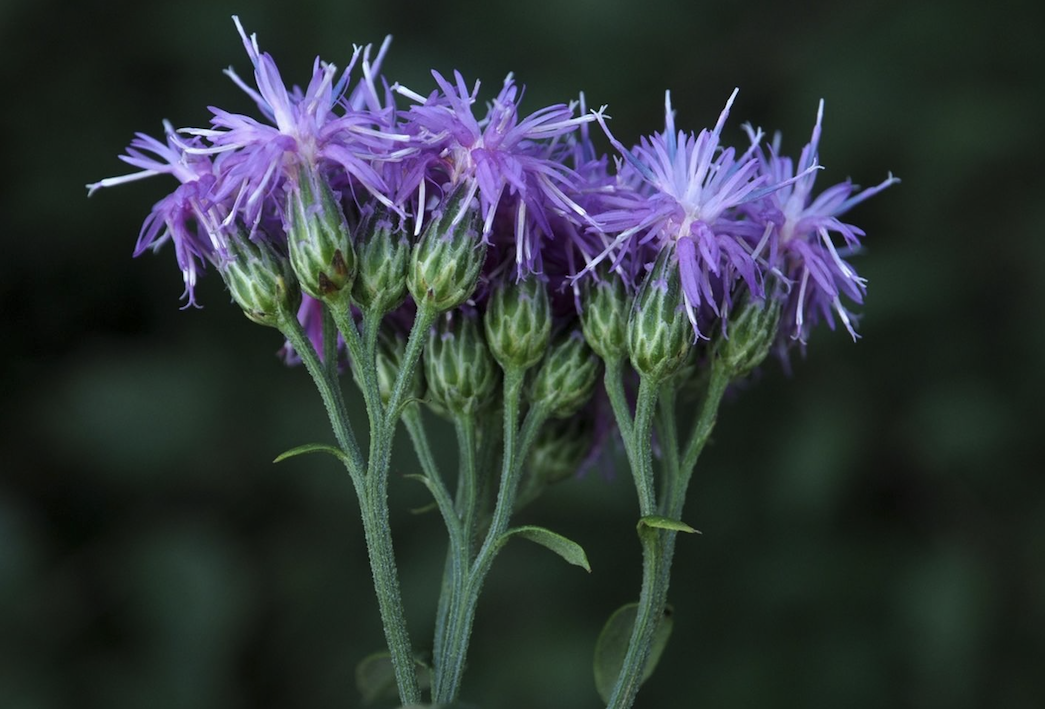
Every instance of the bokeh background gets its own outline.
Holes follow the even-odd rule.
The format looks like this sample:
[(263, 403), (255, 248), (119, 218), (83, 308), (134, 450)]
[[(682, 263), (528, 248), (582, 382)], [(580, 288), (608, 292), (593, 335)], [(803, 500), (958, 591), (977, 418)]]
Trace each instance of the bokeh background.
[[(609, 104), (615, 132), (628, 142), (662, 127), (663, 90), (672, 89), (680, 125), (695, 130), (712, 123), (733, 86), (742, 88), (726, 136), (740, 142), (742, 120), (784, 132), (784, 147), (796, 152), (808, 137), (819, 97), (826, 100), (822, 180), (875, 184), (892, 171), (904, 181), (849, 215), (869, 233), (860, 267), (871, 283), (860, 342), (822, 330), (790, 378), (774, 367), (726, 404), (694, 485), (686, 519), (704, 535), (680, 540), (672, 595), (677, 621), (668, 654), (640, 695), (638, 707), (1041, 707), (1045, 701), (1045, 480), (1040, 428), (1044, 355), (1041, 108), (1045, 87), (1044, 22), (1028, 0), (777, 3), (650, 0), (489, 2), (81, 2), (3, 0), (0, 5), (3, 166), (0, 181), (0, 700), (4, 709), (356, 707), (355, 663), (383, 645), (355, 505), (346, 476), (334, 463), (311, 457), (270, 465), (276, 453), (303, 442), (329, 439), (321, 406), (304, 372), (279, 364), (277, 335), (244, 320), (211, 272), (200, 291), (203, 310), (179, 310), (180, 278), (170, 251), (130, 260), (140, 221), (172, 184), (159, 179), (86, 197), (83, 184), (124, 171), (116, 158), (136, 130), (159, 134), (163, 117), (180, 126), (205, 123), (208, 105), (254, 110), (220, 69), (250, 70), (229, 16), (238, 11), (291, 81), (304, 81), (315, 54), (343, 63), (352, 45), (396, 35), (385, 73), (410, 86), (429, 91), (428, 69), (459, 69), (495, 88), (509, 70), (527, 85), (530, 109), (586, 93), (591, 104)], [(496, 564), (480, 609), (464, 699), (485, 709), (597, 707), (589, 663), (597, 632), (612, 610), (638, 594), (640, 556), (633, 526), (636, 508), (628, 477), (593, 474), (564, 484), (524, 516), (583, 542), (595, 568), (590, 577), (534, 546), (510, 546)], [(444, 549), (438, 517), (408, 513), (425, 495), (397, 477), (391, 489), (405, 599), (417, 645), (428, 643)], [(412, 471), (409, 447), (399, 451), (397, 471)]]

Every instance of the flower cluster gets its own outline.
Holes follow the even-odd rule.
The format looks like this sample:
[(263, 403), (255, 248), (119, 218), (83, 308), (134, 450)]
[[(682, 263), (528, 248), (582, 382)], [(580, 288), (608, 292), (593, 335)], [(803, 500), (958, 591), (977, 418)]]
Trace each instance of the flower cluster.
[[(88, 185), (89, 192), (160, 174), (173, 175), (179, 186), (153, 206), (140, 231), (135, 255), (172, 241), (188, 305), (196, 305), (198, 277), (212, 265), (236, 302), (253, 322), (280, 329), (286, 361), (303, 363), (322, 397), (339, 446), (299, 446), (276, 459), (317, 451), (333, 452), (350, 473), (360, 505), (392, 667), (401, 705), (419, 706), (421, 690), (400, 600), (388, 514), (387, 483), (396, 428), (402, 419), (450, 539), (432, 650), (431, 693), (435, 706), (457, 701), (478, 595), (494, 557), (511, 537), (529, 538), (590, 571), (581, 545), (539, 526), (508, 527), (513, 513), (598, 459), (615, 421), (637, 491), (644, 562), (640, 607), (630, 608), (631, 633), (620, 630), (629, 615), (613, 614), (596, 648), (596, 687), (609, 708), (626, 709), (657, 658), (651, 647), (664, 612), (675, 534), (693, 529), (681, 521), (686, 489), (727, 387), (759, 367), (773, 349), (783, 357), (822, 320), (857, 337), (853, 304), (861, 305), (867, 285), (849, 262), (865, 233), (840, 218), (852, 207), (896, 182), (893, 177), (863, 192), (847, 181), (816, 192), (823, 103), (809, 142), (794, 162), (751, 126), (740, 149), (726, 144), (723, 134), (738, 92), (732, 92), (713, 127), (695, 133), (677, 129), (670, 94), (665, 94), (665, 127), (629, 148), (612, 133), (605, 107), (591, 112), (584, 98), (522, 113), (523, 90), (510, 74), (490, 102), (480, 102), (480, 83), (432, 72), (434, 87), (426, 94), (385, 79), (381, 71), (389, 44), (355, 47), (344, 70), (317, 58), (305, 89), (286, 85), (275, 62), (233, 18), (254, 71), (253, 83), (226, 72), (257, 106), (258, 117), (213, 108), (208, 127), (177, 129), (165, 122), (163, 141), (139, 133), (121, 159), (139, 171)], [(453, 422), (459, 448), (456, 496), (451, 496), (430, 449), (418, 401)], [(370, 423), (367, 457), (352, 431), (338, 376), (348, 369), (358, 384)], [(689, 436), (679, 438), (677, 413), (700, 397)], [(613, 150), (607, 156), (595, 146), (604, 136)], [(501, 450), (500, 480), (490, 473)], [(654, 432), (661, 468), (654, 472)]]
[[(724, 144), (722, 134), (737, 93), (731, 95), (713, 128), (694, 133), (677, 130), (668, 93), (664, 129), (628, 148), (611, 133), (604, 110), (588, 111), (583, 100), (545, 107), (527, 115), (519, 112), (523, 92), (510, 74), (493, 100), (483, 105), (479, 99), (480, 84), (433, 72), (435, 87), (426, 95), (385, 79), (379, 73), (389, 45), (355, 47), (344, 71), (317, 58), (306, 88), (287, 87), (274, 61), (235, 20), (254, 73), (253, 86), (230, 69), (226, 73), (257, 104), (260, 119), (213, 108), (209, 127), (175, 129), (166, 122), (163, 142), (140, 133), (121, 159), (141, 171), (88, 185), (90, 192), (157, 174), (171, 175), (181, 184), (155, 205), (143, 225), (134, 254), (172, 241), (189, 305), (195, 305), (198, 276), (211, 264), (222, 270), (243, 251), (232, 246), (242, 240), (292, 260), (304, 291), (298, 315), (319, 344), (320, 292), (351, 285), (356, 255), (367, 252), (376, 269), (400, 262), (409, 271), (407, 252), (432, 222), (451, 230), (471, 223), (464, 252), (479, 260), (479, 279), (461, 301), (481, 309), (491, 284), (534, 277), (548, 290), (558, 328), (584, 310), (584, 282), (619, 279), (628, 298), (647, 280), (659, 256), (679, 284), (678, 309), (685, 313), (694, 342), (727, 330), (732, 311), (748, 299), (780, 304), (778, 343), (784, 351), (792, 342), (804, 342), (817, 321), (840, 322), (856, 338), (855, 318), (848, 307), (862, 302), (866, 284), (846, 259), (859, 248), (862, 230), (839, 219), (851, 207), (897, 181), (893, 177), (863, 192), (847, 181), (814, 194), (823, 107), (822, 102), (811, 138), (796, 163), (779, 152), (779, 138), (765, 146), (762, 133), (747, 127), (749, 144), (740, 150)], [(347, 236), (347, 246), (316, 247), (306, 254), (341, 259), (339, 268), (324, 267), (310, 279), (300, 272), (297, 248), (312, 233), (301, 224), (311, 219)], [(403, 291), (402, 297), (385, 298), (387, 311), (403, 303), (406, 276), (385, 273), (385, 281), (365, 283), (369, 294)], [(612, 160), (594, 147), (592, 122), (600, 126), (616, 153)], [(374, 223), (391, 247), (374, 251)]]

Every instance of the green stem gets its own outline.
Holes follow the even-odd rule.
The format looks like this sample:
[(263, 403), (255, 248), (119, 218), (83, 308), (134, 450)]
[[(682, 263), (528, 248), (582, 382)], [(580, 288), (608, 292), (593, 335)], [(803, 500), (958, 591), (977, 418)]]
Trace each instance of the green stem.
[(470, 636), (482, 586), (494, 559), (504, 542), (504, 537), (514, 507), (524, 460), (541, 426), (548, 417), (547, 407), (537, 406), (531, 408), (520, 430), (518, 423), (524, 371), (518, 368), (510, 367), (505, 370), (504, 389), (504, 454), (500, 486), (491, 522), (483, 542), (467, 575), (457, 602), (451, 608), (442, 665), (437, 666), (433, 686), (433, 703), (453, 702), (457, 697), (464, 670)]
[(428, 333), (438, 314), (434, 309), (426, 305), (419, 305), (391, 395), (385, 410), (385, 426), (390, 433), (394, 431), (396, 423), (400, 415), (406, 392), (413, 380), (414, 373), (422, 352)]
[[(649, 655), (655, 631), (665, 608), (667, 591), (667, 575), (662, 573), (660, 567), (664, 547), (674, 532), (640, 527), (640, 539), (643, 551), (643, 578), (635, 623), (622, 666), (607, 705), (608, 709), (628, 709), (634, 702)], [(646, 377), (641, 377), (637, 400), (635, 421), (632, 433), (632, 445), (634, 453), (633, 476), (639, 501), (640, 513), (643, 517), (656, 514), (656, 498), (654, 492), (652, 452), (653, 422), (660, 386)]]
[(288, 312), (281, 313), (279, 328), (298, 354), (312, 378), (322, 399), (339, 446), (348, 457), (348, 470), (353, 477), (361, 479), (365, 468), (362, 456), (354, 435), (337, 379), (321, 363), (311, 342), (297, 318), (296, 313)]
[[(330, 309), (341, 332), (360, 380), (370, 423), (370, 451), (364, 485), (358, 486), (364, 529), (376, 594), (401, 701), (406, 705), (421, 701), (414, 659), (402, 602), (389, 519), (388, 490), (388, 477), (395, 426), (399, 413), (398, 407), (409, 378), (404, 379), (404, 370), (411, 378), (421, 349), (415, 347), (412, 363), (404, 362), (395, 385), (400, 397), (396, 404), (396, 418), (390, 416), (392, 400), (387, 411), (382, 405), (378, 391), (374, 350), (366, 346), (346, 301)], [(377, 325), (372, 317), (363, 324), (369, 330), (368, 345), (375, 342)], [(410, 341), (419, 340), (412, 331)], [(415, 331), (423, 324), (415, 321)]]
[(689, 483), (700, 455), (708, 441), (715, 425), (719, 408), (726, 389), (730, 382), (730, 376), (716, 361), (712, 366), (707, 388), (699, 416), (696, 420), (685, 449), (677, 482), (672, 492), (667, 514), (674, 519), (680, 519)]
[[(641, 533), (643, 548), (643, 581), (637, 617), (622, 669), (607, 709), (626, 709), (632, 705), (642, 679), (643, 669), (648, 659), (653, 637), (665, 609), (677, 532), (647, 529)], [(678, 459), (678, 444), (674, 421), (674, 394), (664, 388), (665, 398), (661, 403), (661, 425), (666, 467), (677, 471), (675, 476), (665, 475), (666, 489), (662, 491), (661, 512), (672, 519), (681, 519), (687, 488), (698, 458), (709, 438), (717, 417), (717, 412), (729, 380), (728, 374), (719, 365), (713, 365), (704, 400), (680, 463)], [(635, 430), (636, 440), (644, 436), (637, 417)], [(644, 396), (640, 385), (640, 399)]]
[(455, 416), (454, 422), (458, 440), (460, 465), (457, 501), (457, 511), (460, 518), (464, 520), (464, 528), (469, 548), (467, 560), (470, 564), (470, 549), (475, 531), (474, 527), (478, 500), (478, 477), (476, 464), (477, 450), (476, 426), (473, 416)]
[(635, 461), (632, 471), (640, 508), (640, 516), (656, 515), (656, 497), (654, 491), (654, 482), (652, 448), (652, 433), (654, 416), (656, 412), (659, 386), (643, 376), (640, 381), (636, 405), (636, 413), (634, 427), (632, 433), (632, 445)]
[(328, 308), (324, 308), (322, 324), (323, 330), (323, 361), (327, 371), (327, 375), (332, 381), (337, 379), (338, 366), (337, 345), (337, 335), (338, 331)]
[(624, 362), (622, 357), (605, 361), (604, 386), (611, 404), (630, 465), (634, 469), (638, 466), (635, 460), (632, 439), (633, 419), (626, 395), (623, 382), (624, 370)]
[(661, 387), (657, 425), (657, 429), (661, 445), (663, 466), (661, 480), (660, 499), (657, 507), (661, 514), (666, 514), (670, 498), (675, 488), (680, 475), (680, 466), (678, 436), (676, 414), (676, 402), (677, 394), (673, 384), (669, 382)]
[(462, 577), (467, 564), (460, 563), (463, 534), (463, 527), (454, 507), (454, 504), (436, 465), (422, 420), (421, 411), (417, 405), (405, 407), (402, 417), (404, 425), (410, 436), (422, 468), (431, 485), (431, 489), (444, 520), (449, 536), (449, 548), (445, 562), (437, 616), (433, 661), (437, 667), (441, 661), (443, 639), (450, 600), (453, 594), (452, 584)]

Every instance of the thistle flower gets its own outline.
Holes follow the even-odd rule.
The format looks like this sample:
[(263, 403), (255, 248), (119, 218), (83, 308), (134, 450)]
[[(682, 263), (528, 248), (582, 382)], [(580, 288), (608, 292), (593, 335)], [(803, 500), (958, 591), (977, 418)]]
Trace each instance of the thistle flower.
[[(253, 66), (256, 90), (250, 87), (230, 68), (225, 73), (253, 99), (269, 123), (211, 106), (211, 129), (182, 129), (185, 134), (207, 138), (211, 147), (186, 149), (205, 154), (221, 154), (221, 182), (218, 188), (218, 198), (233, 197), (229, 220), (238, 216), (252, 229), (257, 225), (264, 207), (279, 185), (296, 180), (300, 167), (338, 166), (375, 198), (390, 207), (394, 206), (386, 195), (388, 190), (382, 178), (370, 163), (376, 159), (389, 159), (394, 153), (391, 146), (407, 141), (409, 137), (381, 130), (380, 117), (358, 106), (365, 104), (375, 108), (379, 102), (365, 100), (373, 82), (360, 84), (348, 101), (342, 100), (348, 86), (350, 73), (362, 54), (365, 74), (373, 72), (368, 59), (371, 47), (356, 47), (348, 66), (338, 79), (336, 66), (316, 58), (308, 88), (288, 90), (271, 55), (260, 51), (256, 35), (247, 36), (238, 18), (234, 16), (234, 22)], [(339, 117), (334, 110), (339, 104), (347, 110)]]
[(624, 251), (629, 243), (640, 245), (651, 244), (657, 252), (672, 247), (681, 277), (684, 306), (696, 337), (704, 337), (697, 315), (704, 304), (724, 322), (732, 301), (734, 284), (741, 279), (749, 291), (759, 297), (764, 295), (760, 265), (756, 262), (757, 246), (751, 226), (736, 217), (734, 208), (780, 186), (766, 186), (768, 176), (760, 173), (758, 159), (753, 155), (757, 140), (749, 150), (738, 157), (734, 148), (721, 148), (721, 132), (738, 91), (734, 89), (714, 128), (695, 135), (676, 130), (669, 92), (665, 96), (665, 131), (642, 139), (639, 145), (629, 151), (612, 134), (601, 117), (597, 119), (624, 160), (620, 173), (626, 186), (615, 197), (616, 207), (595, 216), (606, 232), (616, 234), (582, 272), (587, 272), (604, 259)]
[(477, 81), (470, 91), (459, 71), (454, 73), (454, 84), (432, 71), (439, 89), (426, 98), (402, 86), (395, 87), (399, 93), (417, 102), (404, 116), (408, 129), (428, 144), (426, 150), (437, 157), (430, 164), (442, 174), (436, 176), (445, 194), (449, 194), (462, 184), (468, 187), (462, 210), (452, 218), (457, 222), (474, 198), (478, 197), (484, 241), (488, 242), (500, 207), (508, 210), (512, 218), (517, 265), (520, 273), (540, 271), (540, 236), (552, 234), (548, 215), (555, 214), (593, 223), (584, 208), (567, 195), (577, 176), (556, 157), (552, 141), (595, 119), (595, 114), (574, 116), (574, 106), (561, 104), (545, 107), (520, 120), (518, 109), (522, 94), (510, 74), (482, 120), (472, 113), (480, 85)]
[(142, 225), (134, 252), (135, 258), (149, 249), (156, 250), (169, 240), (173, 242), (178, 266), (182, 272), (185, 289), (182, 297), (187, 300), (187, 306), (195, 306), (195, 288), (199, 274), (208, 262), (215, 262), (223, 241), (220, 235), (224, 212), (210, 197), (216, 181), (212, 159), (196, 151), (201, 145), (195, 138), (187, 142), (178, 139), (170, 122), (164, 121), (165, 143), (143, 133), (137, 133), (121, 160), (141, 170), (135, 173), (109, 178), (87, 185), (89, 196), (99, 189), (123, 184), (161, 174), (169, 174), (182, 183), (173, 192), (156, 203)]
[[(780, 135), (776, 135), (768, 153), (758, 150), (758, 157), (769, 180), (782, 186), (778, 189), (765, 195), (760, 204), (748, 206), (774, 230), (774, 252), (770, 260), (791, 284), (789, 291), (783, 294), (782, 332), (804, 344), (812, 328), (823, 318), (833, 330), (835, 314), (853, 338), (857, 338), (854, 316), (842, 302), (842, 296), (862, 305), (867, 283), (844, 258), (859, 248), (864, 232), (857, 227), (840, 221), (838, 217), (854, 206), (899, 181), (891, 175), (880, 184), (862, 191), (848, 180), (828, 188), (813, 199), (812, 194), (816, 176), (813, 170), (817, 163), (824, 104), (821, 99), (810, 141), (803, 149), (797, 163), (779, 154)], [(832, 233), (841, 236), (842, 244), (836, 246)]]

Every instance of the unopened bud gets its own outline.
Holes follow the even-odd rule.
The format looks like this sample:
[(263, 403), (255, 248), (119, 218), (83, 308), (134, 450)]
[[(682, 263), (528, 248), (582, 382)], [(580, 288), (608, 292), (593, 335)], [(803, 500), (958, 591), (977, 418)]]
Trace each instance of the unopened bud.
[(591, 416), (577, 414), (564, 421), (550, 421), (541, 428), (532, 446), (528, 462), (529, 474), (543, 485), (549, 485), (568, 479), (576, 474), (587, 456), (591, 452), (595, 430), (594, 422)]
[(568, 418), (586, 404), (593, 394), (599, 371), (600, 362), (586, 342), (580, 331), (574, 330), (554, 344), (538, 369), (530, 389), (530, 399), (533, 404), (547, 407), (551, 416), (557, 418)]
[(618, 274), (612, 272), (607, 268), (598, 268), (592, 277), (585, 281), (582, 292), (582, 302), (581, 323), (585, 337), (594, 352), (604, 360), (610, 361), (622, 358), (627, 353), (627, 324), (632, 303), (623, 280)]
[(628, 347), (630, 360), (636, 372), (657, 382), (661, 382), (674, 373), (682, 366), (690, 350), (693, 332), (682, 305), (682, 294), (678, 269), (672, 261), (672, 251), (666, 247), (660, 253), (652, 269), (647, 275), (637, 294), (628, 322)]
[(424, 355), (425, 378), (428, 386), (427, 398), (437, 412), (470, 417), (491, 403), (497, 390), (500, 371), (489, 350), (475, 316), (461, 311), (453, 311), (440, 318), (430, 332)]
[(410, 293), (419, 307), (432, 307), (438, 312), (444, 312), (464, 303), (474, 292), (486, 256), (486, 245), (480, 234), (480, 220), (478, 209), (464, 200), (470, 195), (466, 185), (461, 185), (444, 203), (441, 214), (430, 221), (413, 250), (408, 279)]
[(313, 170), (303, 168), (299, 172), (297, 181), (288, 190), (286, 210), (286, 229), (290, 261), (304, 292), (320, 301), (328, 302), (347, 294), (355, 273), (355, 257), (347, 225), (341, 207), (325, 179)]
[(385, 208), (379, 208), (364, 217), (356, 233), (356, 247), (358, 258), (358, 270), (353, 286), (353, 299), (362, 309), (374, 309), (383, 314), (395, 309), (405, 300), (407, 291), (407, 276), (411, 247), (407, 234), (395, 228)]
[(537, 363), (545, 355), (550, 337), (551, 327), (550, 304), (545, 284), (535, 276), (531, 275), (517, 281), (508, 278), (497, 285), (491, 292), (484, 317), (484, 326), (489, 346), (496, 360), (505, 368), (512, 366), (525, 370)]
[(777, 337), (781, 308), (779, 302), (749, 298), (730, 319), (727, 325), (726, 335), (717, 341), (714, 347), (714, 354), (717, 359), (730, 373), (731, 378), (736, 379), (747, 375), (764, 361)]
[(301, 301), (301, 291), (287, 258), (278, 252), (268, 242), (254, 243), (241, 233), (228, 241), (228, 256), (219, 266), (219, 270), (233, 298), (251, 320), (263, 325), (278, 327), (282, 313), (296, 313)]

